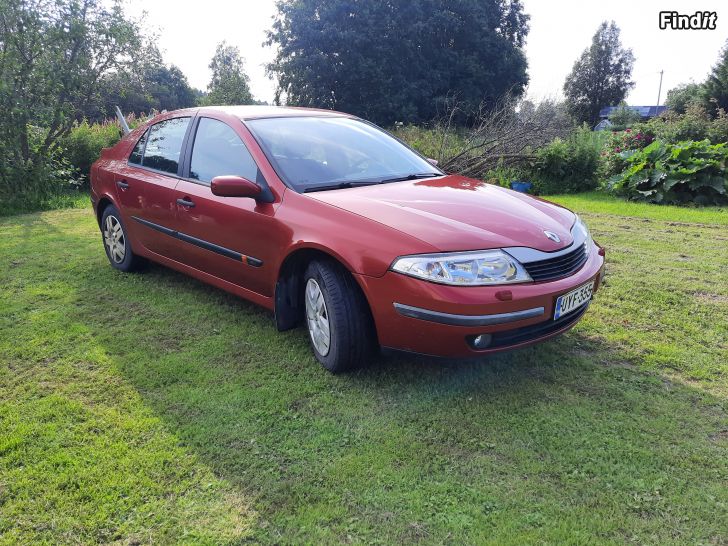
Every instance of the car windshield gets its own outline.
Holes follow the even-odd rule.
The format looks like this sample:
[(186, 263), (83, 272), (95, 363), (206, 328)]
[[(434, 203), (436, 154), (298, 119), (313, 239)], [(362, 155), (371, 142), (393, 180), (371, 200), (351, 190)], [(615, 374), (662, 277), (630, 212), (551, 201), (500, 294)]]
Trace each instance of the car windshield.
[(433, 165), (387, 133), (363, 121), (342, 117), (283, 117), (250, 120), (246, 123), (258, 140), (267, 156), (278, 173), (288, 185), (298, 192), (322, 190), (442, 175)]

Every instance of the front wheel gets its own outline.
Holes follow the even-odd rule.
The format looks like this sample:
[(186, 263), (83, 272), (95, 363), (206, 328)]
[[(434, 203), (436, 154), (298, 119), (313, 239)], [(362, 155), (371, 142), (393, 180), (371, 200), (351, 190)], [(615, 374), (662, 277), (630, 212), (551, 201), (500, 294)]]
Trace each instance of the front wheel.
[(336, 373), (354, 369), (363, 366), (371, 355), (374, 342), (374, 336), (371, 318), (367, 304), (356, 283), (349, 273), (336, 263), (325, 261), (314, 261), (308, 266), (304, 278), (305, 317), (312, 349), (318, 361), (329, 371)]
[(126, 272), (132, 271), (138, 269), (142, 262), (142, 259), (134, 254), (124, 225), (119, 212), (115, 206), (109, 205), (104, 210), (101, 221), (101, 225), (102, 237), (106, 254), (111, 265), (117, 269)]

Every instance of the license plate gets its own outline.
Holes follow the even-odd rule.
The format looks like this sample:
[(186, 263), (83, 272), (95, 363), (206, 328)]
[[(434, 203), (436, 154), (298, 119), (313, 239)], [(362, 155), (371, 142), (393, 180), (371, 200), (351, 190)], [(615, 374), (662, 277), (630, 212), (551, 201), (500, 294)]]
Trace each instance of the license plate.
[(593, 290), (594, 282), (590, 280), (590, 282), (579, 287), (569, 292), (558, 297), (556, 301), (554, 316), (554, 320), (558, 319), (572, 312), (586, 302), (591, 299)]

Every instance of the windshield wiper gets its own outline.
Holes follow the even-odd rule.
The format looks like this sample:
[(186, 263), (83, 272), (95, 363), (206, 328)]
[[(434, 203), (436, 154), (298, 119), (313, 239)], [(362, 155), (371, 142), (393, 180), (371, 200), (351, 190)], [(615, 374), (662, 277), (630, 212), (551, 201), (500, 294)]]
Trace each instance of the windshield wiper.
[(437, 177), (444, 176), (442, 173), (414, 173), (410, 174), (401, 176), (382, 180), (381, 183), (395, 182), (420, 179)]
[(319, 191), (323, 191), (337, 189), (343, 189), (347, 188), (363, 186), (374, 185), (381, 183), (380, 181), (360, 181), (356, 182), (348, 181), (343, 181), (338, 183), (319, 185), (321, 186), (312, 186), (308, 187), (303, 190), (304, 193)]
[(336, 189), (341, 189), (364, 186), (382, 184), (392, 182), (430, 178), (444, 176), (442, 173), (415, 173), (407, 175), (380, 180), (343, 181), (329, 184), (316, 185), (305, 188), (302, 193), (305, 193), (319, 191), (324, 191)]

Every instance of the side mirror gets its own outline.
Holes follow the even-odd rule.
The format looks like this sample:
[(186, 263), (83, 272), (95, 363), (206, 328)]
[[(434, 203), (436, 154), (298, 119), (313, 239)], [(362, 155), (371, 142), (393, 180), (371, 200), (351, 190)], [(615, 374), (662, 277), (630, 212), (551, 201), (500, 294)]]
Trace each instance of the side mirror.
[(214, 195), (228, 197), (244, 197), (256, 199), (261, 195), (262, 191), (261, 187), (257, 184), (245, 178), (238, 176), (225, 175), (213, 178), (211, 182), (211, 190)]
[(439, 161), (435, 159), (431, 158), (426, 158), (426, 159), (431, 165), (436, 166), (439, 164)]

